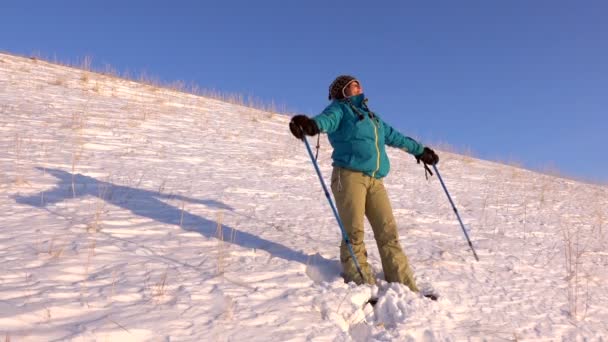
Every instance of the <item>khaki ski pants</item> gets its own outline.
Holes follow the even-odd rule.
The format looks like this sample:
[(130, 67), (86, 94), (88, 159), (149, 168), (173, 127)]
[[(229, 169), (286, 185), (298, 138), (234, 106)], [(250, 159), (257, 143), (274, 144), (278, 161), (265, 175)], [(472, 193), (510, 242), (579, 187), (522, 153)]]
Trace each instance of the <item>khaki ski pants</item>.
[(399, 242), (397, 227), (387, 193), (381, 179), (377, 179), (358, 172), (338, 167), (334, 167), (331, 180), (331, 186), (338, 212), (352, 245), (353, 250), (365, 279), (361, 279), (345, 242), (342, 240), (340, 251), (340, 257), (346, 282), (353, 281), (358, 284), (366, 283), (375, 284), (375, 278), (367, 261), (367, 254), (364, 242), (364, 215), (369, 220), (379, 252), (386, 281), (405, 284), (413, 291), (418, 292), (412, 270)]

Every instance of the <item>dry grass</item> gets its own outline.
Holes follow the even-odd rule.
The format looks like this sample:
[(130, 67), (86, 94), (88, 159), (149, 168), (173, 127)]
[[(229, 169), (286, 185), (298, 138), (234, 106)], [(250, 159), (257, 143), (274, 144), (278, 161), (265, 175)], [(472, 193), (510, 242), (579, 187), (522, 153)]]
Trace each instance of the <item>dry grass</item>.
[(185, 212), (185, 200), (183, 200), (181, 201), (180, 210), (180, 220), (179, 227), (183, 229), (183, 223)]
[(57, 77), (55, 80), (50, 82), (51, 85), (61, 86), (65, 86), (67, 83), (66, 79), (63, 77)]
[[(157, 91), (161, 89), (166, 89), (214, 99), (229, 103), (256, 109), (267, 112), (268, 117), (272, 117), (276, 113), (287, 113), (286, 106), (276, 104), (273, 99), (268, 102), (250, 95), (246, 95), (235, 93), (230, 93), (212, 89), (205, 89), (194, 83), (187, 83), (181, 80), (166, 82), (161, 81), (158, 77), (152, 76), (144, 71), (136, 73), (127, 69), (122, 73), (110, 65), (106, 64), (100, 67), (94, 67), (92, 56), (85, 56), (82, 58), (77, 58), (75, 62), (58, 61), (57, 56), (43, 58), (39, 53), (35, 52), (29, 58), (34, 63), (48, 63), (76, 69), (83, 71), (81, 81), (86, 83), (91, 79), (93, 75), (97, 75), (97, 78), (107, 77), (140, 83), (151, 87), (151, 91)], [(65, 86), (67, 83), (65, 77), (59, 77), (49, 84), (60, 86)], [(27, 58), (29, 57), (12, 54), (14, 56)]]
[(225, 253), (225, 246), (223, 230), (222, 222), (223, 218), (223, 212), (219, 211), (217, 216), (216, 235), (218, 243), (217, 248), (217, 274), (221, 275), (224, 273)]
[(167, 293), (167, 287), (168, 267), (163, 274), (161, 276), (159, 281), (155, 283), (152, 287), (152, 295), (153, 297), (158, 299), (164, 297)]
[[(564, 249), (564, 263), (568, 310), (569, 317), (574, 325), (587, 319), (588, 309), (595, 304), (591, 299), (593, 295), (591, 287), (598, 288), (604, 285), (597, 283), (597, 275), (602, 273), (602, 269), (596, 269), (606, 265), (600, 266), (593, 260), (606, 253), (606, 242), (602, 227), (604, 223), (605, 203), (599, 197), (590, 202), (595, 206), (577, 216), (564, 218), (560, 214), (559, 228), (561, 232)], [(601, 191), (596, 194), (600, 197)]]
[(235, 303), (231, 296), (226, 295), (224, 296), (225, 304), (224, 311), (221, 315), (222, 318), (226, 320), (232, 320), (234, 316)]
[[(164, 271), (156, 281), (152, 282), (151, 283), (152, 275), (147, 275), (144, 281), (144, 287), (150, 299), (158, 303), (162, 302), (165, 297), (167, 296), (169, 288), (168, 280), (169, 266), (167, 265)], [(148, 267), (145, 268), (148, 269)], [(148, 271), (145, 272), (148, 273)]]
[[(565, 227), (561, 228), (564, 245), (565, 266), (567, 286), (567, 299), (570, 318), (574, 321), (583, 320), (585, 319), (588, 306), (588, 276), (582, 272), (582, 258), (586, 250), (586, 246), (581, 246), (580, 231), (580, 227), (573, 228), (570, 223), (566, 223)], [(584, 289), (581, 283), (581, 280), (586, 278), (587, 282)], [(581, 297), (586, 297), (585, 303), (582, 303)]]
[(30, 185), (28, 181), (25, 178), (24, 174), (25, 164), (24, 166), (25, 160), (25, 152), (26, 154), (25, 147), (27, 145), (31, 145), (32, 142), (26, 143), (20, 133), (15, 134), (14, 142), (15, 148), (14, 153), (15, 155), (16, 177), (14, 181), (15, 185), (19, 186), (26, 185)]
[(84, 139), (82, 135), (82, 130), (84, 129), (86, 116), (85, 112), (81, 113), (72, 113), (72, 121), (73, 145), (71, 165), (72, 183), (72, 193), (74, 198), (76, 198), (76, 191), (75, 184), (76, 170), (77, 164), (81, 161), (84, 151)]
[[(452, 144), (448, 143), (444, 141), (432, 141), (424, 144), (436, 150), (450, 153), (455, 154), (462, 156), (465, 162), (472, 161), (473, 158), (476, 158), (477, 155), (470, 146), (462, 146), (458, 147)], [(415, 139), (419, 141), (421, 139)]]
[(100, 231), (101, 227), (102, 215), (106, 213), (107, 197), (111, 191), (111, 187), (107, 181), (103, 183), (97, 183), (98, 189), (98, 198), (95, 205), (95, 210), (92, 222), (87, 225), (87, 233), (96, 233)]
[(216, 231), (216, 235), (218, 243), (217, 248), (217, 275), (223, 275), (225, 270), (227, 253), (226, 248), (227, 248), (226, 243), (234, 243), (236, 239), (236, 230), (233, 228), (231, 229), (229, 238), (224, 236), (224, 228), (222, 224), (223, 218), (223, 212), (218, 212), (216, 222), (217, 222)]
[(487, 212), (486, 210), (488, 206), (488, 201), (491, 187), (488, 179), (486, 175), (485, 180), (486, 188), (483, 197), (483, 202), (480, 222), (484, 222), (482, 224), (482, 231), (487, 225)]
[(603, 228), (605, 224), (606, 220), (606, 216), (605, 218), (604, 213), (599, 207), (595, 209), (596, 224), (598, 237), (602, 239), (599, 241), (603, 240), (604, 236), (604, 232)]
[(163, 194), (166, 188), (167, 178), (163, 179), (159, 185), (157, 192), (160, 194)]
[(49, 245), (48, 252), (47, 252), (50, 257), (51, 261), (52, 260), (60, 258), (64, 251), (65, 247), (63, 246), (56, 246), (55, 243), (55, 238), (53, 237), (50, 242)]
[(87, 281), (90, 273), (90, 268), (91, 262), (94, 256), (95, 256), (96, 240), (93, 234), (89, 243), (88, 248), (87, 258), (84, 271), (84, 280), (80, 283), (81, 291), (80, 293), (82, 302), (89, 306), (88, 299), (87, 301), (88, 285)]
[(88, 83), (88, 82), (90, 78), (89, 74), (87, 73), (89, 72), (83, 72), (80, 78), (80, 80), (84, 83)]
[(112, 273), (112, 282), (111, 291), (109, 299), (110, 302), (112, 302), (114, 295), (115, 297), (116, 290), (117, 278), (117, 274), (116, 270), (113, 270)]

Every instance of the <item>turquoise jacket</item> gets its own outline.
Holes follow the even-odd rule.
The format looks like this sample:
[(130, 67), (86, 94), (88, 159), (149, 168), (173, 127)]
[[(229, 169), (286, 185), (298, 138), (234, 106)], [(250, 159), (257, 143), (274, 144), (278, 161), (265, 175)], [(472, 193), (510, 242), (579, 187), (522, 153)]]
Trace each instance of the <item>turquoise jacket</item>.
[[(385, 177), (390, 169), (390, 163), (385, 149), (385, 145), (399, 148), (413, 155), (418, 155), (423, 152), (424, 146), (413, 139), (403, 135), (386, 123), (374, 113), (371, 114), (365, 103), (364, 93), (344, 100), (335, 100), (320, 114), (313, 118), (321, 132), (328, 133), (329, 140), (334, 150), (332, 154), (333, 163), (332, 165), (362, 172), (372, 177), (379, 178)], [(353, 110), (351, 103), (358, 111)]]

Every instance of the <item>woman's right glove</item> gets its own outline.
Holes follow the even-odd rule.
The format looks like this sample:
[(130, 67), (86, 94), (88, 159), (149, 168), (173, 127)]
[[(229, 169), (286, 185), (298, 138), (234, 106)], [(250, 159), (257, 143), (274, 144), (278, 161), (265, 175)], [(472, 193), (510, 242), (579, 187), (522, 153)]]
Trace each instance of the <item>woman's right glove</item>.
[(430, 165), (434, 165), (438, 163), (439, 162), (439, 158), (437, 154), (430, 148), (428, 147), (424, 147), (424, 149), (422, 153), (416, 156), (415, 157), (418, 163), (421, 161), (426, 164)]
[(321, 133), (315, 121), (311, 119), (304, 115), (295, 115), (291, 120), (289, 124), (290, 131), (296, 138), (301, 139), (303, 138), (304, 134), (311, 136)]

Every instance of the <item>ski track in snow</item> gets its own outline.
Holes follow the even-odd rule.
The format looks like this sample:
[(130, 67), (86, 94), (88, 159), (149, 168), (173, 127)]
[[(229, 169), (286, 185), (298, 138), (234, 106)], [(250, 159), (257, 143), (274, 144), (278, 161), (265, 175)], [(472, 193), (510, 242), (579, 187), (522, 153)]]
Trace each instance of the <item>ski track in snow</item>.
[[(481, 261), (475, 262), (437, 178), (425, 182), (422, 168), (408, 155), (391, 149), (392, 172), (385, 181), (400, 229), (402, 243), (422, 287), (431, 287), (441, 295), (435, 303), (399, 285), (380, 282), (377, 287), (343, 284), (337, 254), (341, 236), (303, 145), (288, 133), (288, 117), (25, 58), (0, 54), (0, 245), (0, 336), (17, 341), (65, 340), (152, 341), (181, 340), (200, 341), (318, 341), (605, 340), (608, 335), (607, 245), (608, 189), (441, 151), (439, 168), (473, 240)], [(324, 137), (318, 162), (327, 182), (331, 172), (330, 145)], [(369, 226), (366, 235), (370, 261), (381, 279), (380, 259)], [(380, 298), (375, 308), (365, 304), (372, 295)]]

